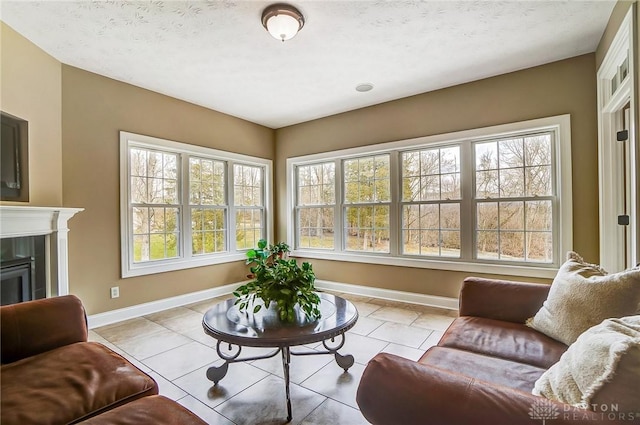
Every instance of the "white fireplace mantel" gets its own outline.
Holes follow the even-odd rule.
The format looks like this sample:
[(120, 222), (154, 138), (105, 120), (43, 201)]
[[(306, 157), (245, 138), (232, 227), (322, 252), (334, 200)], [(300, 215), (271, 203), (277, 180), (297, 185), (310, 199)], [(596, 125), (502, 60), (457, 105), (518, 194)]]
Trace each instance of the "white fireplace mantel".
[(55, 295), (65, 295), (69, 293), (68, 265), (68, 232), (67, 221), (84, 208), (43, 207), (37, 206), (22, 206), (0, 205), (0, 239), (17, 237), (47, 235), (49, 240), (48, 249), (48, 274), (47, 290), (48, 296)]

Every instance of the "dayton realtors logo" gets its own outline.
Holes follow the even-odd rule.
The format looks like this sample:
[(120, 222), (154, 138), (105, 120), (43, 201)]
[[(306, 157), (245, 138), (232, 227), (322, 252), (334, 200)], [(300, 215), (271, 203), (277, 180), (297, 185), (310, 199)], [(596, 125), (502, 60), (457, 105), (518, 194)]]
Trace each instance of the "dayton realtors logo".
[(529, 415), (531, 419), (538, 420), (542, 420), (542, 424), (545, 425), (546, 420), (552, 420), (557, 418), (560, 414), (558, 407), (553, 404), (553, 403), (546, 399), (537, 399), (531, 406), (529, 410)]

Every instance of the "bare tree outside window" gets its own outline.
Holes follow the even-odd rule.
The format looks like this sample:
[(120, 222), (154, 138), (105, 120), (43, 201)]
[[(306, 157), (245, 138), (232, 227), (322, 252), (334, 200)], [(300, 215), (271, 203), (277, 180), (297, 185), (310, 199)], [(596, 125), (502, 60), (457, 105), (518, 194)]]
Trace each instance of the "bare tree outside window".
[(299, 232), (297, 244), (302, 248), (327, 249), (334, 249), (335, 245), (334, 237), (335, 197), (335, 162), (316, 164), (297, 167), (297, 182), (296, 213)]
[(179, 234), (178, 225), (180, 210), (178, 203), (178, 155), (170, 153), (160, 152), (148, 149), (136, 148), (130, 150), (130, 184), (132, 208), (133, 238), (133, 262), (140, 262), (179, 257)]
[(344, 183), (345, 249), (349, 251), (378, 252), (389, 253), (390, 223), (390, 159), (389, 154), (350, 159), (343, 161)]
[(552, 137), (551, 132), (493, 141), (475, 143), (476, 252), (478, 259), (488, 259), (514, 261), (550, 263), (554, 260), (552, 228), (553, 215), (552, 146)]
[(263, 168), (237, 164), (234, 167), (234, 204), (236, 208), (236, 245), (237, 249), (249, 249), (257, 246), (259, 240), (264, 238), (264, 197)]
[(200, 255), (226, 251), (226, 216), (227, 212), (225, 188), (226, 184), (226, 164), (222, 161), (193, 157), (189, 159), (189, 202), (191, 210), (192, 255)]
[(401, 153), (402, 173), (402, 247), (403, 254), (429, 256), (460, 257), (460, 202), (461, 197), (460, 166), (460, 146), (455, 146), (444, 147)]

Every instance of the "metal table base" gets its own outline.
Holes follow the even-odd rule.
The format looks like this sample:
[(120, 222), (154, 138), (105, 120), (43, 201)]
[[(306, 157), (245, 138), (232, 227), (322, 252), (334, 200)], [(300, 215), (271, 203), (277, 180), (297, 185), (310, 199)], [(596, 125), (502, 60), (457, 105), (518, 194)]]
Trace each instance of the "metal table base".
[[(217, 385), (227, 374), (229, 364), (271, 358), (281, 352), (285, 384), (285, 388), (287, 408), (287, 422), (292, 421), (292, 412), (290, 394), (290, 376), (289, 372), (291, 356), (303, 356), (327, 354), (334, 355), (336, 363), (346, 372), (354, 363), (354, 358), (351, 354), (342, 355), (337, 352), (344, 346), (345, 340), (345, 334), (340, 334), (341, 339), (337, 346), (333, 347), (328, 344), (328, 341), (335, 344), (335, 337), (322, 341), (325, 351), (299, 352), (291, 351), (291, 346), (286, 346), (278, 347), (271, 353), (261, 356), (239, 358), (243, 346), (224, 342), (219, 339), (216, 345), (217, 354), (226, 362), (220, 366), (213, 366), (209, 368), (206, 373), (207, 378)], [(221, 344), (228, 344), (228, 351), (235, 351), (231, 354), (224, 353), (221, 349)], [(236, 352), (233, 347), (238, 347)]]

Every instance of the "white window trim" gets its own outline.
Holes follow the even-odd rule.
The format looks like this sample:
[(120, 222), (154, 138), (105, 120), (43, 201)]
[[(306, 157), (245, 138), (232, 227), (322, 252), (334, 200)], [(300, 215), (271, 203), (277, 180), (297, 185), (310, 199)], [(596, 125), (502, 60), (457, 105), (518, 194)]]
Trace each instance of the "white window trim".
[[(183, 213), (181, 218), (180, 241), (182, 256), (178, 258), (139, 263), (134, 263), (132, 253), (131, 208), (129, 189), (129, 164), (128, 152), (131, 145), (177, 153), (196, 156), (249, 165), (259, 165), (264, 167), (264, 194), (265, 230), (267, 240), (271, 240), (273, 233), (273, 212), (272, 164), (271, 160), (204, 147), (122, 131), (120, 131), (120, 217), (121, 239), (121, 277), (125, 278), (172, 271), (245, 260), (245, 250), (235, 250), (235, 217), (231, 215), (232, 207), (228, 208), (227, 246), (229, 251), (222, 253), (215, 253), (204, 255), (192, 256), (188, 244), (186, 243), (190, 220), (189, 204), (183, 203)], [(233, 188), (230, 174), (227, 179), (227, 201), (230, 206), (233, 201)], [(181, 197), (186, 196), (187, 184), (182, 178)]]
[[(444, 145), (484, 138), (504, 137), (525, 131), (552, 131), (555, 137), (554, 152), (557, 159), (555, 163), (556, 195), (560, 201), (558, 207), (557, 237), (558, 263), (562, 260), (565, 252), (573, 249), (572, 188), (571, 143), (571, 123), (569, 114), (475, 129), (366, 146), (289, 158), (286, 162), (287, 182), (287, 243), (294, 247), (295, 237), (295, 195), (294, 190), (296, 186), (295, 166), (316, 163), (321, 161), (384, 153), (393, 150)], [(545, 265), (511, 265), (507, 263), (474, 262), (446, 259), (394, 257), (388, 254), (374, 255), (367, 253), (351, 253), (306, 249), (302, 250), (294, 249), (291, 256), (318, 259), (432, 269), (543, 278), (552, 278), (556, 275), (559, 264)]]

